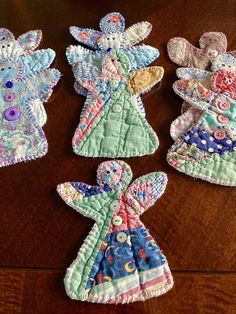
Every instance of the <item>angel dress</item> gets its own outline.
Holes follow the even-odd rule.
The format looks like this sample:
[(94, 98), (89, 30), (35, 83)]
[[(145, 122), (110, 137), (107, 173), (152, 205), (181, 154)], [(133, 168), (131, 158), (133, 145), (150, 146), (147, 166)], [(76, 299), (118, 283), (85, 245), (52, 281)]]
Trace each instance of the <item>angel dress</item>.
[(188, 79), (182, 79), (174, 83), (173, 88), (178, 95), (203, 112), (195, 125), (190, 128), (187, 132), (176, 141), (167, 154), (167, 160), (169, 164), (178, 170), (194, 177), (202, 179), (213, 183), (230, 186), (236, 186), (236, 90), (236, 77), (235, 72), (222, 69), (214, 72), (211, 79), (211, 90), (204, 87), (200, 82)]
[[(226, 53), (227, 43), (227, 39), (224, 33), (218, 32), (206, 32), (201, 36), (199, 40), (199, 44), (200, 48), (198, 48), (189, 43), (185, 38), (177, 37), (170, 39), (167, 45), (168, 54), (171, 60), (175, 63), (181, 66), (203, 70), (208, 70), (212, 62), (222, 54)], [(194, 125), (202, 113), (201, 110), (195, 107), (184, 101), (182, 105), (181, 115), (172, 122), (170, 129), (170, 133), (172, 138), (176, 140), (187, 131), (190, 127)]]
[(149, 90), (162, 78), (164, 71), (162, 67), (155, 66), (142, 69), (134, 72), (130, 71), (131, 63), (126, 55), (119, 51), (110, 51), (102, 61), (102, 70), (88, 63), (80, 62), (74, 66), (74, 74), (78, 82), (84, 87), (91, 92), (93, 96), (90, 105), (83, 110), (80, 122), (75, 132), (72, 142), (74, 152), (79, 155), (90, 157), (114, 157), (112, 158), (125, 157), (142, 156), (154, 153), (159, 144), (157, 136), (141, 112), (136, 101), (137, 96)]
[(21, 35), (16, 41), (13, 34), (5, 28), (0, 28), (0, 35), (0, 97), (1, 101), (0, 108), (1, 113), (0, 128), (0, 167), (10, 165), (22, 161), (38, 158), (46, 154), (47, 150), (47, 141), (44, 133), (41, 127), (46, 121), (45, 109), (43, 107), (42, 102), (48, 99), (52, 92), (53, 87), (56, 85), (60, 77), (60, 72), (55, 69), (47, 69), (50, 65), (55, 57), (55, 52), (50, 49), (44, 49), (33, 52), (38, 45), (42, 36), (41, 31), (31, 31)]
[(167, 261), (147, 229), (140, 220), (140, 215), (151, 206), (164, 192), (167, 182), (167, 176), (161, 172), (154, 172), (137, 179), (128, 187), (132, 177), (131, 168), (124, 161), (107, 161), (99, 165), (97, 172), (97, 186), (90, 186), (84, 183), (76, 182), (69, 182), (58, 185), (57, 191), (66, 203), (80, 213), (95, 220), (94, 225), (79, 251), (76, 258), (68, 269), (64, 281), (67, 294), (73, 299), (99, 303), (127, 303), (146, 299), (163, 294), (173, 287), (173, 281)]

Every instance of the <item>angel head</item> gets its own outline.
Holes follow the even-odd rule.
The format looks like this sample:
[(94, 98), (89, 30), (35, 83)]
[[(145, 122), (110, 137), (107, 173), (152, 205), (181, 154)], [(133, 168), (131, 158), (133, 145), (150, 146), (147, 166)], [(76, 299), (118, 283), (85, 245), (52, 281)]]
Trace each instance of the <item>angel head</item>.
[(113, 49), (124, 48), (130, 47), (138, 43), (147, 37), (150, 32), (152, 27), (149, 22), (141, 22), (134, 25), (125, 30), (125, 19), (120, 13), (114, 12), (108, 14), (100, 20), (99, 24), (101, 31), (85, 28), (81, 28), (74, 26), (70, 26), (70, 32), (75, 39), (80, 42), (95, 49), (100, 49), (100, 50), (109, 52)]
[(110, 161), (104, 162), (100, 164), (97, 170), (97, 181), (99, 185), (103, 188), (108, 186), (109, 187), (114, 190), (115, 189), (120, 189), (125, 190), (129, 184), (132, 178), (132, 173), (131, 169), (128, 164), (122, 161), (118, 160), (114, 160)]
[(194, 46), (184, 38), (180, 37), (171, 38), (167, 45), (168, 53), (171, 60), (177, 64), (183, 66), (200, 68), (201, 69), (205, 69), (209, 66), (209, 62), (213, 59), (220, 54), (225, 53), (227, 46), (227, 40), (225, 34), (218, 32), (206, 32), (200, 37), (199, 43), (200, 49)]
[(33, 30), (25, 33), (20, 36), (16, 39), (15, 38), (14, 34), (7, 29), (3, 28), (0, 28), (0, 60), (3, 59), (7, 59), (16, 57), (20, 55), (26, 55), (30, 53), (36, 49), (39, 45), (41, 41), (42, 37), (42, 33), (41, 30)]
[(23, 70), (22, 67), (19, 62), (15, 61), (6, 60), (2, 62), (0, 60), (0, 82), (7, 83), (5, 82), (12, 81), (14, 78), (19, 77), (20, 77)]

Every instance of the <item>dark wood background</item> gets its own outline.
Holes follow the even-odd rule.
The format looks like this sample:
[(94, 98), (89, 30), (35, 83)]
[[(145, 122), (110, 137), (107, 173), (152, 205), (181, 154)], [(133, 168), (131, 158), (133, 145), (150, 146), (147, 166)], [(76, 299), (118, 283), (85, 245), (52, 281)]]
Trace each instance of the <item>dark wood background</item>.
[[(1, 182), (0, 205), (1, 224), (0, 231), (0, 313), (139, 313), (163, 314), (170, 313), (236, 313), (235, 302), (236, 288), (235, 229), (235, 209), (236, 189), (214, 185), (179, 173), (169, 166), (166, 161), (166, 153), (172, 142), (169, 133), (169, 127), (172, 120), (179, 115), (182, 100), (173, 93), (171, 86), (176, 78), (175, 73), (176, 65), (171, 62), (167, 56), (166, 45), (169, 39), (175, 36), (183, 36), (196, 45), (202, 33), (206, 31), (222, 31), (228, 36), (228, 50), (236, 49), (236, 1), (202, 0), (197, 1), (137, 0), (109, 1), (87, 0), (83, 1), (55, 0), (0, 0), (1, 27), (9, 28), (17, 36), (31, 29), (42, 29), (44, 38), (40, 48), (53, 48), (57, 54), (55, 65), (63, 74), (60, 84), (50, 101), (45, 105), (48, 116), (48, 121), (44, 128), (49, 144), (49, 153), (41, 159), (0, 169)], [(169, 181), (166, 192), (158, 202), (143, 215), (143, 221), (157, 241), (167, 257), (174, 276), (175, 284), (174, 288), (164, 296), (146, 301), (125, 305), (98, 305), (73, 301), (68, 298), (64, 290), (63, 281), (65, 270), (71, 263), (92, 225), (92, 221), (78, 214), (61, 200), (55, 189), (57, 184), (67, 181), (83, 181), (94, 185), (96, 168), (103, 159), (82, 158), (72, 153), (71, 140), (79, 119), (80, 112), (84, 102), (84, 98), (76, 94), (73, 88), (73, 76), (65, 57), (65, 50), (68, 45), (76, 44), (68, 30), (69, 25), (97, 28), (99, 19), (108, 13), (115, 11), (120, 12), (126, 17), (126, 27), (145, 19), (153, 24), (153, 30), (145, 43), (158, 48), (161, 56), (154, 64), (164, 66), (165, 74), (161, 84), (157, 89), (143, 97), (148, 120), (157, 133), (160, 140), (160, 147), (153, 156), (125, 159), (133, 169), (134, 178), (152, 171), (162, 170), (168, 174)]]

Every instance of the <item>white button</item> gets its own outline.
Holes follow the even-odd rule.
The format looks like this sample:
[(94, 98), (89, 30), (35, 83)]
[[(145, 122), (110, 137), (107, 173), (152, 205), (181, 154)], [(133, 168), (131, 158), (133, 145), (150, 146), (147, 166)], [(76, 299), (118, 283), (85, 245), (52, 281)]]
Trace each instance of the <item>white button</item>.
[(126, 233), (122, 232), (119, 232), (116, 237), (116, 238), (119, 243), (123, 243), (127, 240), (127, 236)]
[(110, 205), (110, 209), (114, 210), (119, 209), (119, 202), (117, 200), (113, 201)]
[(118, 216), (114, 216), (112, 219), (112, 224), (115, 226), (120, 226), (122, 223), (122, 217)]
[(118, 104), (115, 104), (112, 108), (113, 112), (117, 113), (121, 112), (122, 108), (122, 106)]
[(218, 55), (218, 51), (213, 49), (209, 51), (209, 55), (213, 57), (216, 57)]

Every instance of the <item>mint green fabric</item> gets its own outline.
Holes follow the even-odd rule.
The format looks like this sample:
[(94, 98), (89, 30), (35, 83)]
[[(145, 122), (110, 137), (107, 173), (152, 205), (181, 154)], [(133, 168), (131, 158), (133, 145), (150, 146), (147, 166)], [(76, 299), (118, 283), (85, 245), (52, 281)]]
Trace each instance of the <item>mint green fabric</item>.
[[(111, 99), (109, 106), (106, 106), (102, 112), (97, 122), (92, 126), (85, 139), (80, 144), (73, 147), (75, 153), (84, 156), (124, 157), (135, 156), (150, 154), (154, 153), (158, 146), (158, 141), (155, 134), (148, 124), (145, 118), (141, 116), (136, 108), (135, 109), (131, 102), (131, 96), (126, 86), (123, 91), (117, 90), (116, 93), (120, 93), (119, 99)], [(121, 103), (123, 109), (119, 112), (114, 112), (116, 108), (115, 105)]]

